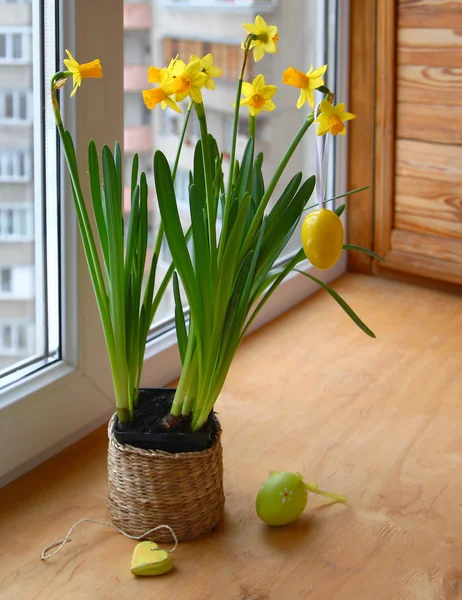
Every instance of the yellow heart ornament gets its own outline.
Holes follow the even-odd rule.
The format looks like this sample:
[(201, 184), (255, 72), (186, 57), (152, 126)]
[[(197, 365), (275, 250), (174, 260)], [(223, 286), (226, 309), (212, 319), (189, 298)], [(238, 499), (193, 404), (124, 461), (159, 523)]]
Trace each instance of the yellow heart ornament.
[(134, 575), (141, 576), (154, 576), (166, 573), (172, 569), (173, 565), (171, 554), (159, 548), (156, 543), (149, 541), (144, 541), (137, 544), (134, 550), (131, 563), (131, 571)]

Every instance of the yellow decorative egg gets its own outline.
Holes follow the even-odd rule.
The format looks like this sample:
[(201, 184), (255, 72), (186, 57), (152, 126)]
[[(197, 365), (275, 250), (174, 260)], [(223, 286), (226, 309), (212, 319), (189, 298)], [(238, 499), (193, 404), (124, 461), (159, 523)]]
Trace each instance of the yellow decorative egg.
[(317, 268), (321, 270), (325, 270), (331, 268), (337, 261), (341, 254), (344, 241), (344, 231), (342, 222), (335, 212), (324, 208), (310, 212), (303, 221), (301, 235), (302, 244), (306, 255), (309, 261)]

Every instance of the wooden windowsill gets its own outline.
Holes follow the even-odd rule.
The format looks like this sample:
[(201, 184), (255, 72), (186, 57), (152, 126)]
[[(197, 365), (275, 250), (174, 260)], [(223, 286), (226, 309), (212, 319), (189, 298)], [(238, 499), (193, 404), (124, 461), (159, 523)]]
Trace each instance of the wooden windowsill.
[[(181, 544), (174, 556), (175, 571), (158, 578), (135, 579), (128, 568), (135, 543), (106, 528), (87, 523), (74, 530), (73, 541), (47, 562), (40, 561), (40, 553), (46, 545), (63, 537), (73, 523), (87, 516), (107, 521), (106, 494), (106, 430), (101, 428), (0, 492), (0, 528), (1, 534), (0, 599), (102, 599), (153, 598), (157, 600), (370, 599), (454, 599), (462, 586), (462, 437), (461, 433), (462, 393), (461, 347), (462, 298), (435, 291), (359, 275), (346, 275), (333, 284), (378, 336), (374, 341), (359, 331), (326, 293), (321, 292), (245, 340), (238, 354), (217, 407), (223, 427), (226, 505), (224, 519), (215, 532)], [(297, 471), (329, 490), (349, 495), (349, 505), (330, 505), (313, 497), (303, 517), (285, 528), (269, 528), (259, 521), (254, 509), (256, 493), (270, 470)]]

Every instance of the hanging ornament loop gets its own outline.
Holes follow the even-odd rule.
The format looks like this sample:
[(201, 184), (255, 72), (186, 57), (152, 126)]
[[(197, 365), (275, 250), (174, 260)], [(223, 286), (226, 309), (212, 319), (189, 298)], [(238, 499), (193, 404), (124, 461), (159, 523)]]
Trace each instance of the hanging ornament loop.
[[(121, 529), (109, 523), (95, 519), (88, 518), (84, 518), (74, 524), (63, 539), (55, 542), (46, 547), (42, 552), (41, 557), (42, 560), (47, 560), (59, 552), (67, 542), (72, 542), (70, 536), (75, 528), (80, 524), (86, 522), (94, 523), (114, 529), (129, 539), (137, 540), (141, 540), (146, 536), (160, 529), (168, 529), (172, 536), (174, 543), (173, 548), (164, 552), (173, 553), (177, 548), (178, 544), (178, 540), (172, 528), (167, 525), (159, 525), (137, 536), (131, 535), (125, 532)], [(57, 548), (53, 552), (49, 553), (53, 548)]]

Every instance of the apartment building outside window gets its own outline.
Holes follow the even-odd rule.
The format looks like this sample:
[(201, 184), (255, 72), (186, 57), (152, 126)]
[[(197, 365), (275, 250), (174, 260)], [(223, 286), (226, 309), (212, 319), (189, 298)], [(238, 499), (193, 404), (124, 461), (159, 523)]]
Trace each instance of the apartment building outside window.
[(7, 292), (7, 293), (12, 291), (12, 269), (10, 268), (2, 268), (0, 271), (0, 291), (3, 292)]
[(0, 241), (31, 239), (33, 236), (33, 217), (31, 209), (27, 207), (22, 208), (20, 207), (2, 207), (0, 204)]
[(28, 92), (15, 90), (15, 91), (0, 90), (0, 124), (3, 120), (6, 124), (9, 122), (26, 122), (30, 121), (30, 96)]
[(15, 28), (3, 27), (2, 28), (0, 23), (0, 63), (24, 63), (31, 60), (31, 37), (30, 28), (25, 28), (20, 31), (15, 31)]
[(3, 181), (26, 181), (31, 179), (31, 162), (29, 153), (27, 151), (19, 150), (0, 150), (0, 182)]

